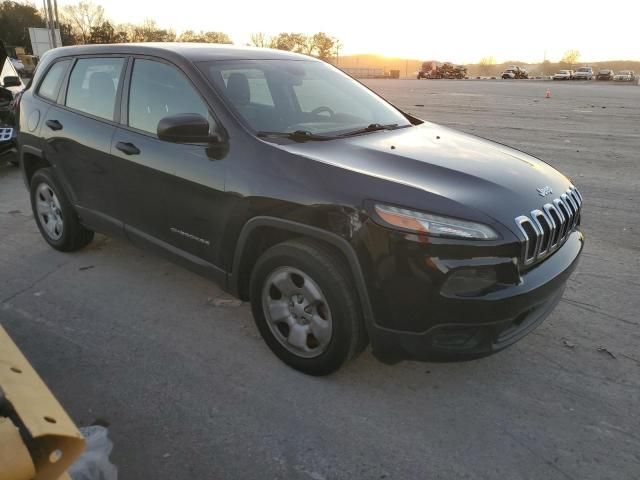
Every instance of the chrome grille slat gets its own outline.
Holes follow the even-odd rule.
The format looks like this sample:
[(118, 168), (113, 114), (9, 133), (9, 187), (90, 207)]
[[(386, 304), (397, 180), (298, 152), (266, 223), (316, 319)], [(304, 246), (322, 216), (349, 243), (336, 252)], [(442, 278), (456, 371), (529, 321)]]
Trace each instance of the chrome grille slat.
[[(551, 251), (555, 248), (560, 240), (560, 229), (562, 225), (561, 217), (557, 211), (554, 205), (548, 203), (543, 206), (543, 208), (548, 218), (551, 222), (551, 231), (549, 243)], [(557, 222), (553, 215), (554, 213), (559, 221)]]
[(578, 208), (580, 208), (582, 202), (579, 196), (576, 192), (578, 191), (576, 190), (568, 190), (569, 193), (570, 191), (570, 195), (574, 200)]
[(564, 241), (566, 230), (568, 217), (566, 211), (566, 207), (563, 207), (563, 202), (559, 199), (554, 199), (553, 204), (556, 208), (556, 210), (560, 218), (561, 223), (559, 227), (560, 232), (559, 237), (558, 243)]
[(576, 209), (573, 203), (564, 192), (560, 197), (564, 204), (568, 212), (569, 220), (568, 227), (569, 232), (573, 227), (575, 216)]
[(522, 215), (515, 218), (516, 225), (524, 237), (522, 252), (522, 261), (526, 266), (544, 258), (562, 246), (579, 222), (583, 199), (580, 193), (573, 185), (557, 198), (543, 205), (541, 209), (534, 209), (527, 215)]
[(562, 229), (562, 242), (566, 237), (567, 233), (568, 233), (571, 220), (571, 212), (569, 208), (562, 200), (558, 200), (560, 210), (562, 211), (564, 217), (564, 221)]

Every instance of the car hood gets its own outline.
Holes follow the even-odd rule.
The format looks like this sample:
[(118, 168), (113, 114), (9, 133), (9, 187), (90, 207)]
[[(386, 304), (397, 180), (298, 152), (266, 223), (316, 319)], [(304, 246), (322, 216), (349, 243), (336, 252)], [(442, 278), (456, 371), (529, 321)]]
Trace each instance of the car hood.
[[(532, 156), (500, 144), (431, 123), (427, 122), (421, 125), (389, 131), (382, 131), (331, 141), (297, 143), (277, 146), (291, 153), (367, 175), (406, 185), (426, 192), (425, 203), (434, 195), (451, 200), (469, 209), (480, 210), (483, 214), (511, 227), (515, 217), (540, 207), (566, 190), (571, 184), (570, 180), (546, 163)], [(554, 193), (543, 199), (536, 189), (550, 186)], [(428, 208), (429, 205), (405, 205), (416, 208)], [(402, 204), (403, 199), (399, 198), (394, 202)]]

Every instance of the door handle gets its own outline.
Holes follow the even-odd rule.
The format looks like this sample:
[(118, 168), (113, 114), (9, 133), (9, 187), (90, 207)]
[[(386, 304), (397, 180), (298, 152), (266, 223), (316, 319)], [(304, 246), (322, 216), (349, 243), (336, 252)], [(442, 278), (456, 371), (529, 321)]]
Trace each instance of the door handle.
[(52, 130), (57, 131), (62, 129), (63, 127), (63, 125), (57, 120), (48, 120), (44, 123)]
[(136, 155), (140, 153), (140, 151), (134, 144), (127, 142), (117, 142), (116, 144), (116, 148), (121, 151), (127, 155)]

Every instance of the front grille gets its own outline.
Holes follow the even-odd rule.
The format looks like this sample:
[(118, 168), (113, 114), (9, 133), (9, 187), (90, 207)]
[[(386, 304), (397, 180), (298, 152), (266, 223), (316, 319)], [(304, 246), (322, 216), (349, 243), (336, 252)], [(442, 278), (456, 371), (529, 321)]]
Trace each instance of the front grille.
[(11, 139), (13, 133), (13, 129), (11, 128), (0, 128), (0, 141), (7, 141)]
[(525, 265), (529, 265), (549, 255), (563, 244), (580, 221), (580, 214), (582, 202), (582, 196), (576, 188), (572, 186), (551, 202), (543, 205), (541, 209), (536, 209), (530, 212), (530, 215), (522, 215), (515, 219), (516, 224), (524, 236), (524, 242), (522, 250), (522, 260)]

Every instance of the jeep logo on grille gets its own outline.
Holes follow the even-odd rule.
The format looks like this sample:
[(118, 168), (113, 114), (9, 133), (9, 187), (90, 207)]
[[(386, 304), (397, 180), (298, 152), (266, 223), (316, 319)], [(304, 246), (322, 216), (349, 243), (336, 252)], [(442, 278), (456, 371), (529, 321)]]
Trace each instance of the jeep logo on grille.
[(544, 186), (536, 189), (539, 195), (543, 197), (553, 193), (552, 188), (549, 186)]

